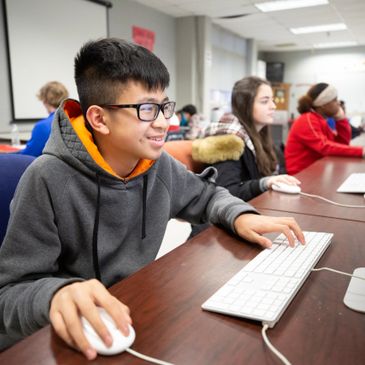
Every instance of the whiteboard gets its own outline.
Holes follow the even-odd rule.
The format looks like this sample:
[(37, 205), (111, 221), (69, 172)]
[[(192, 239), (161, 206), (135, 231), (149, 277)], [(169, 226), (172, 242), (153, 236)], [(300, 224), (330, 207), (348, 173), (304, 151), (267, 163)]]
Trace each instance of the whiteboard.
[(336, 73), (332, 72), (321, 73), (321, 74), (317, 76), (317, 80), (326, 80), (326, 82), (332, 85), (337, 89), (338, 93), (338, 100), (345, 100), (346, 110), (346, 114), (350, 117), (356, 115), (365, 115), (365, 70), (358, 70), (348, 71), (346, 72), (342, 72), (340, 71)]
[(7, 35), (12, 98), (13, 120), (27, 120), (44, 118), (48, 115), (43, 105), (36, 96), (40, 88), (49, 81), (58, 81), (64, 84), (72, 98), (78, 98), (74, 78), (74, 59), (78, 51), (85, 42), (107, 36), (107, 7), (99, 4), (84, 0), (5, 0), (6, 9)]

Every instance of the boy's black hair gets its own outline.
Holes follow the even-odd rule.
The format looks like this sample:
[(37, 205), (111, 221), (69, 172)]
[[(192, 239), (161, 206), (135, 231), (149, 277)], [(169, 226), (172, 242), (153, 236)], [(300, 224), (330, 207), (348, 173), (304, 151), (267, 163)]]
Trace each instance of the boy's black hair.
[(169, 74), (167, 68), (158, 57), (144, 47), (116, 38), (106, 38), (94, 41), (90, 41), (83, 45), (75, 58), (75, 78), (80, 102), (84, 115), (90, 105), (109, 104), (116, 103), (118, 98), (124, 87), (129, 81), (140, 82), (147, 90), (166, 89), (169, 84)]

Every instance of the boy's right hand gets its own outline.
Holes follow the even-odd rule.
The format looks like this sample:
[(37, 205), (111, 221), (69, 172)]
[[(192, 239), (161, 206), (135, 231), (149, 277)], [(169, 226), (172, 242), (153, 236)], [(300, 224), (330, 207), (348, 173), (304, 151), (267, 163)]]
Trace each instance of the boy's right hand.
[(104, 342), (109, 347), (112, 343), (112, 339), (106, 327), (100, 318), (97, 306), (104, 308), (114, 320), (117, 326), (126, 337), (129, 333), (128, 324), (133, 324), (129, 312), (130, 309), (109, 293), (102, 283), (95, 279), (82, 282), (76, 282), (63, 287), (56, 292), (51, 302), (50, 311), (50, 321), (56, 332), (67, 344), (79, 350), (90, 360), (94, 359), (97, 355), (96, 351), (89, 344), (83, 332), (80, 316), (84, 316), (87, 319)]

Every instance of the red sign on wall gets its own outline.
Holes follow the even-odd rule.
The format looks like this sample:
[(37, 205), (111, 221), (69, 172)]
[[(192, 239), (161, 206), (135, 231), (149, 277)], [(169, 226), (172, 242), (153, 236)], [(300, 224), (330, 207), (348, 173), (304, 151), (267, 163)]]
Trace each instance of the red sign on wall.
[(132, 35), (134, 43), (135, 43), (142, 46), (151, 51), (153, 51), (155, 39), (155, 32), (154, 32), (150, 30), (135, 26), (133, 26), (132, 29)]

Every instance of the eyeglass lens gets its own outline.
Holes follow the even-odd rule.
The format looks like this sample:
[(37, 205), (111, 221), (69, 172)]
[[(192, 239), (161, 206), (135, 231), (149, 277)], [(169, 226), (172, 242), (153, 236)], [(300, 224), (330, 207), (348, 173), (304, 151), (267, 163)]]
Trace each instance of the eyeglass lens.
[[(160, 110), (160, 105), (151, 103), (145, 103), (140, 105), (139, 110), (139, 115), (140, 119), (147, 121), (151, 121), (156, 119)], [(164, 104), (163, 103), (162, 108), (161, 108), (165, 118), (167, 119), (171, 118), (174, 112), (174, 106), (175, 106), (173, 102), (169, 102)]]

